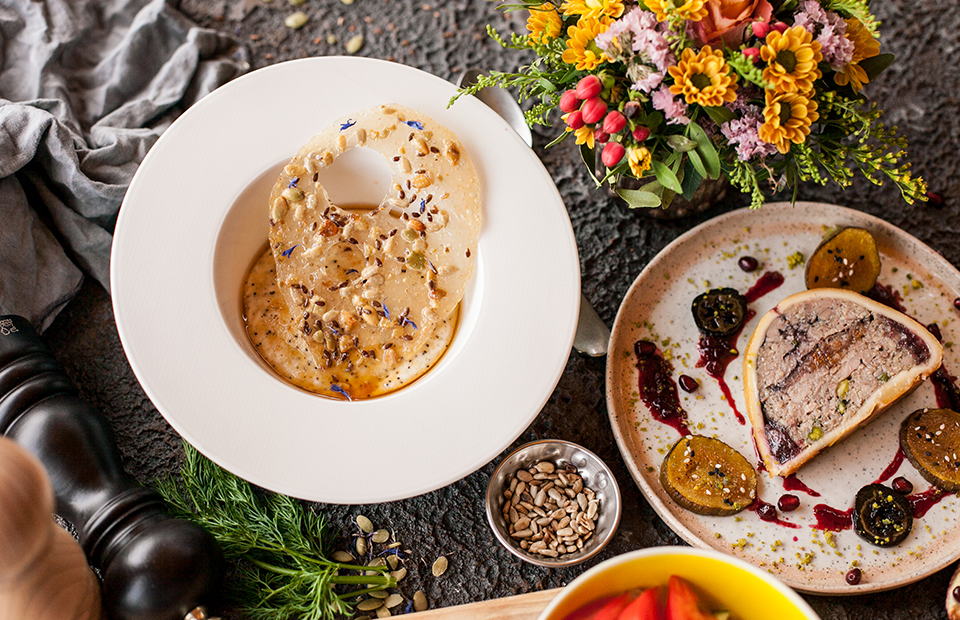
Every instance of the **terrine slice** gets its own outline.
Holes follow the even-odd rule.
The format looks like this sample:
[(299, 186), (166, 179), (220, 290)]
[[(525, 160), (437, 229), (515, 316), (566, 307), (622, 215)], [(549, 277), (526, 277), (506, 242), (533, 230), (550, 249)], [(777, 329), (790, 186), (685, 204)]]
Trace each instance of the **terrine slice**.
[(758, 452), (769, 474), (787, 476), (826, 448), (847, 436), (927, 378), (942, 362), (942, 347), (936, 338), (920, 324), (904, 314), (852, 291), (833, 289), (813, 289), (787, 297), (763, 317), (750, 338), (744, 358), (744, 380), (745, 402)]

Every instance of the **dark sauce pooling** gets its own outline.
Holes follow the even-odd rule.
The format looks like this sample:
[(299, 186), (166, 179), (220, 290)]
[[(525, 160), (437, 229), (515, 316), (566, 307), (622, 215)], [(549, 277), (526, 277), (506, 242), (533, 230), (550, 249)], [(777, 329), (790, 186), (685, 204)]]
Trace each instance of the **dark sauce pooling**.
[(676, 385), (672, 379), (670, 366), (658, 351), (655, 343), (645, 340), (638, 340), (633, 347), (637, 359), (638, 379), (638, 390), (642, 401), (648, 408), (655, 419), (675, 429), (683, 436), (690, 435), (690, 431), (686, 425), (687, 414), (680, 404)]
[(910, 504), (912, 511), (912, 516), (916, 519), (922, 518), (929, 510), (949, 494), (937, 487), (932, 486), (923, 492), (907, 496), (907, 499)]
[(852, 522), (853, 508), (843, 511), (829, 506), (825, 504), (816, 504), (813, 509), (816, 520), (816, 524), (814, 528), (819, 530), (837, 532), (850, 529), (852, 528)]
[(798, 491), (803, 492), (812, 497), (819, 497), (820, 493), (810, 488), (800, 480), (795, 473), (783, 478), (783, 488), (788, 491)]

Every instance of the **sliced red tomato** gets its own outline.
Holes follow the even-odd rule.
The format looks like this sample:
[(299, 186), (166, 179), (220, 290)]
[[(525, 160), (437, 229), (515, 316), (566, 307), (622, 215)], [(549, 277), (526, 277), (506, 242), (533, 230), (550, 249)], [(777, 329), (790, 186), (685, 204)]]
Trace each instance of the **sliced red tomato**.
[(618, 596), (613, 599), (597, 612), (592, 620), (617, 620), (620, 614), (634, 599), (634, 594), (627, 592)]
[(660, 598), (659, 588), (651, 588), (646, 590), (626, 607), (619, 615), (617, 620), (665, 620), (666, 616), (665, 610), (661, 602)]
[(667, 620), (715, 620), (714, 615), (704, 612), (700, 609), (698, 596), (688, 582), (675, 575), (669, 578), (667, 605), (666, 609)]

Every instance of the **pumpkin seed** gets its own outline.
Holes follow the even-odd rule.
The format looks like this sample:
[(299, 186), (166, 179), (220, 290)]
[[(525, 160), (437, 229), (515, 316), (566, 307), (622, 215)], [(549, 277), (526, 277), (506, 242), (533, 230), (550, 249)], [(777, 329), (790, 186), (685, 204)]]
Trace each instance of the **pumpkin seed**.
[(374, 531), (374, 527), (370, 519), (361, 514), (356, 517), (356, 522), (358, 526), (365, 533), (369, 534)]
[(388, 598), (389, 594), (386, 590), (378, 590), (376, 591), (369, 592), (369, 595), (372, 597), (383, 600)]
[(399, 564), (399, 559), (396, 555), (392, 554), (387, 556), (387, 564), (390, 566), (391, 570), (396, 570)]
[(388, 596), (384, 602), (384, 606), (388, 608), (392, 608), (402, 603), (404, 599), (402, 595), (395, 593)]
[(309, 21), (309, 17), (302, 11), (291, 14), (287, 17), (284, 22), (287, 27), (293, 29), (300, 29)]
[(434, 563), (432, 567), (432, 573), (434, 577), (439, 577), (444, 574), (448, 567), (448, 561), (446, 556), (440, 556)]
[(355, 546), (358, 556), (362, 557), (366, 555), (367, 551), (367, 542), (365, 538), (359, 537), (356, 541)]
[(355, 561), (355, 557), (347, 551), (335, 551), (332, 557), (334, 561), (341, 563), (350, 563)]
[(414, 609), (419, 612), (424, 611), (428, 609), (428, 602), (424, 592), (419, 590), (415, 592), (413, 597)]
[(377, 609), (383, 606), (383, 601), (375, 598), (368, 598), (361, 601), (357, 604), (357, 609), (361, 611), (372, 611)]
[(377, 618), (386, 618), (392, 616), (391, 612), (385, 607), (381, 607), (376, 610)]
[(367, 566), (374, 567), (382, 567), (387, 565), (386, 559), (382, 557), (377, 557), (368, 563)]
[(396, 570), (395, 570), (390, 573), (393, 578), (399, 583), (407, 574), (407, 569), (404, 567), (402, 567)]
[(349, 39), (345, 46), (346, 51), (350, 54), (353, 54), (359, 51), (362, 47), (364, 42), (364, 38), (362, 34), (359, 34)]

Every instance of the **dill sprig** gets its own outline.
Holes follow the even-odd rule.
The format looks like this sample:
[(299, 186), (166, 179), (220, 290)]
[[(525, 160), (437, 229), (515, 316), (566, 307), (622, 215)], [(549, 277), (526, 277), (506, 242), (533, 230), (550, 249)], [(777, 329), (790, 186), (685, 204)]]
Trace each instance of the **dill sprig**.
[[(207, 529), (219, 542), (226, 558), (235, 562), (236, 572), (227, 583), (228, 598), (244, 615), (257, 620), (284, 620), (295, 617), (307, 620), (331, 619), (337, 614), (352, 614), (351, 599), (359, 594), (396, 587), (396, 580), (386, 572), (388, 568), (343, 564), (328, 560), (330, 537), (323, 514), (305, 508), (299, 501), (284, 495), (257, 491), (247, 482), (220, 468), (184, 441), (185, 457), (179, 480), (169, 478), (158, 482), (156, 486), (168, 503), (173, 515), (193, 521)], [(358, 571), (353, 575), (343, 575), (343, 571)]]

